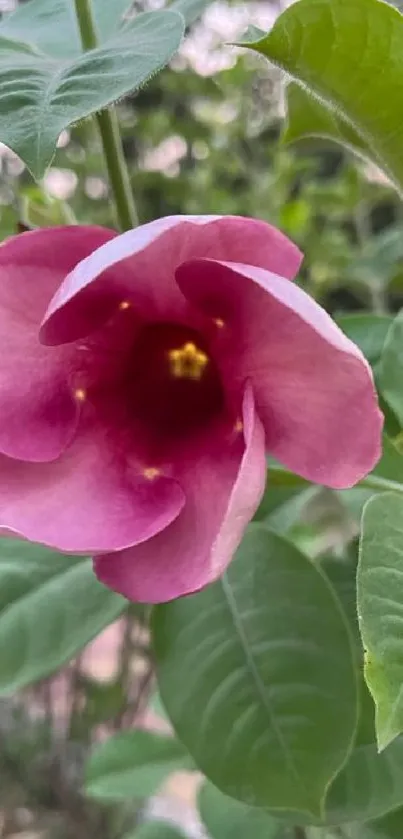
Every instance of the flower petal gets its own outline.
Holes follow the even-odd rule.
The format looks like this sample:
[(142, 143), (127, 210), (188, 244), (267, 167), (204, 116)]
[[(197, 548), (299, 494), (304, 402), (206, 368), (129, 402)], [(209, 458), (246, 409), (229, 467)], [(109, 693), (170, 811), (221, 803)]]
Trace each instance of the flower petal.
[(214, 351), (222, 371), (223, 380), (237, 391), (246, 379), (252, 382), (257, 411), (265, 427), (267, 450), (290, 469), (310, 480), (336, 488), (345, 488), (355, 484), (372, 469), (380, 456), (383, 417), (379, 409), (370, 368), (360, 351), (340, 330), (325, 311), (299, 287), (265, 270), (242, 264), (221, 263), (211, 260), (195, 260), (177, 269), (177, 280), (185, 295), (211, 317), (220, 317), (225, 323), (225, 329), (219, 330)]
[(264, 222), (240, 217), (200, 216), (172, 216), (155, 221), (127, 232), (95, 251), (68, 276), (49, 306), (42, 329), (42, 340), (49, 344), (68, 342), (84, 336), (104, 322), (107, 312), (120, 301), (129, 300), (140, 314), (144, 313), (146, 319), (188, 320), (188, 306), (174, 280), (175, 269), (183, 261), (196, 257), (207, 257), (251, 263), (278, 272), (291, 279), (297, 273), (302, 257), (299, 249), (280, 232)]
[(100, 556), (95, 559), (95, 572), (102, 582), (132, 600), (151, 603), (164, 602), (200, 589), (217, 579), (225, 570), (241, 540), (245, 529), (257, 508), (264, 490), (266, 473), (263, 428), (255, 412), (251, 389), (247, 388), (244, 399), (244, 443), (240, 432), (235, 438), (233, 433), (233, 443), (225, 448), (221, 438), (211, 442), (211, 447), (203, 451), (198, 459), (182, 463), (178, 477), (186, 496), (186, 504), (179, 517), (166, 529), (149, 541), (120, 553)]
[(179, 513), (184, 503), (184, 495), (178, 484), (170, 478), (145, 479), (138, 464), (112, 448), (108, 435), (102, 428), (89, 425), (81, 431), (73, 443), (57, 461), (47, 464), (25, 463), (4, 457), (0, 459), (0, 527), (19, 536), (66, 552), (95, 554), (99, 552), (119, 550), (148, 539), (170, 524)]
[(47, 305), (68, 272), (91, 251), (116, 234), (101, 228), (71, 227), (41, 230), (25, 233), (5, 241), (0, 248), (0, 336), (4, 351), (0, 357), (0, 451), (8, 456), (33, 461), (48, 461), (58, 457), (75, 434), (78, 418), (78, 407), (68, 384), (66, 374), (69, 356), (65, 349), (44, 348), (39, 342), (38, 329)]

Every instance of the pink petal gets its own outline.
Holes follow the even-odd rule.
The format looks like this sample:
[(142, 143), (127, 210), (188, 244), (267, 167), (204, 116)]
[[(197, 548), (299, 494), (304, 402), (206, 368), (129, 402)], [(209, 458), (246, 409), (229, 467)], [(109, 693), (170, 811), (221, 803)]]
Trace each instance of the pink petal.
[(221, 317), (226, 326), (219, 330), (214, 351), (221, 367), (223, 380), (237, 391), (246, 379), (252, 382), (258, 414), (265, 427), (267, 450), (290, 469), (310, 480), (336, 488), (345, 488), (353, 485), (371, 471), (380, 456), (383, 418), (379, 409), (370, 368), (360, 351), (340, 330), (325, 311), (299, 287), (269, 272), (252, 266), (203, 260), (196, 260), (178, 268), (177, 278), (182, 291), (211, 317)]
[(266, 473), (263, 428), (255, 412), (251, 390), (247, 388), (244, 400), (244, 443), (241, 434), (231, 433), (232, 441), (225, 446), (223, 438), (212, 440), (199, 457), (180, 464), (178, 477), (186, 496), (186, 504), (180, 516), (165, 530), (147, 542), (118, 554), (109, 554), (95, 558), (95, 572), (103, 583), (134, 601), (154, 603), (167, 601), (198, 590), (217, 579), (225, 570), (241, 540), (245, 529), (257, 508), (264, 490)]
[(297, 273), (302, 257), (300, 251), (280, 232), (264, 222), (240, 217), (200, 216), (172, 216), (155, 221), (123, 234), (92, 253), (67, 278), (49, 306), (42, 330), (42, 340), (49, 344), (68, 342), (84, 336), (97, 327), (105, 320), (107, 312), (120, 301), (130, 300), (137, 311), (148, 319), (189, 320), (188, 307), (174, 281), (175, 268), (183, 261), (196, 257), (203, 257), (248, 262), (282, 274), (291, 279)]
[(91, 553), (119, 550), (151, 538), (176, 518), (184, 504), (183, 492), (175, 481), (164, 477), (148, 480), (144, 477), (138, 460), (122, 453), (111, 442), (107, 431), (87, 424), (67, 450), (57, 461), (47, 464), (24, 463), (4, 457), (0, 459), (0, 527), (21, 537), (70, 553)]
[(115, 234), (101, 228), (90, 228), (72, 227), (46, 229), (22, 234), (5, 241), (0, 248), (0, 336), (4, 350), (0, 357), (0, 399), (2, 408), (0, 416), (0, 451), (9, 456), (34, 461), (47, 461), (58, 457), (75, 434), (78, 418), (78, 407), (66, 378), (69, 356), (65, 349), (44, 348), (39, 342), (38, 329), (47, 305), (68, 272), (84, 257)]

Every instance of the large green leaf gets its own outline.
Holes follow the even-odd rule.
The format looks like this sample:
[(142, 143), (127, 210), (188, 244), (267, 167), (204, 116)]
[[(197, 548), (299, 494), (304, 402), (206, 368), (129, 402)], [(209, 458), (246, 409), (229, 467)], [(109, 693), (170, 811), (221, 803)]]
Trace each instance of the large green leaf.
[(329, 784), (350, 753), (357, 720), (357, 690), (350, 635), (339, 605), (326, 579), (316, 567), (292, 545), (259, 525), (252, 525), (225, 577), (201, 593), (155, 608), (153, 620), (153, 635), (159, 685), (163, 703), (177, 732), (200, 768), (224, 793), (252, 805), (301, 810), (318, 817)]
[(393, 411), (399, 421), (401, 427), (403, 427), (403, 308), (393, 322), (387, 335), (381, 358), (378, 376), (378, 384), (383, 396)]
[(341, 144), (360, 156), (371, 158), (371, 153), (367, 145), (350, 123), (346, 121), (337, 113), (313, 96), (305, 89), (295, 82), (291, 82), (286, 88), (287, 110), (287, 119), (283, 139), (286, 143), (290, 143), (306, 139), (310, 137), (315, 137)]
[(121, 732), (95, 748), (88, 762), (86, 772), (86, 793), (92, 797), (107, 800), (115, 800), (139, 798), (147, 798), (153, 795), (168, 775), (177, 770), (193, 768), (193, 762), (180, 742), (173, 737), (144, 730)]
[(200, 789), (198, 797), (198, 806), (201, 818), (211, 839), (245, 839), (246, 836), (250, 836), (254, 839), (286, 839), (286, 828), (268, 812), (263, 809), (252, 808), (245, 804), (228, 797), (221, 792), (209, 782), (205, 782)]
[(403, 612), (403, 496), (393, 493), (385, 493), (370, 500), (364, 509), (358, 573), (358, 610), (363, 643), (366, 650), (365, 676), (376, 705), (376, 728), (379, 748), (383, 750), (403, 729), (403, 655), (402, 634)]
[[(362, 645), (359, 637), (356, 604), (356, 569), (354, 563), (327, 556), (321, 564), (334, 589), (349, 621), (356, 643), (356, 660), (360, 678), (360, 691), (361, 697), (360, 720), (356, 745), (346, 765), (330, 787), (327, 797), (324, 821), (328, 824), (345, 824), (353, 821), (362, 822), (382, 816), (403, 803), (403, 737), (399, 738), (379, 755), (375, 741), (374, 716), (373, 703), (361, 673), (362, 661)], [(224, 830), (228, 820), (237, 816), (241, 825), (253, 823), (259, 837), (258, 829), (265, 829), (270, 837), (269, 826), (282, 815), (274, 814), (234, 802), (207, 783), (200, 794), (199, 805), (202, 817), (213, 839), (221, 839), (218, 829)], [(287, 816), (287, 822), (295, 823), (304, 819), (290, 812)], [(223, 831), (223, 839), (228, 838)]]
[(183, 33), (184, 22), (180, 15), (169, 11), (140, 14), (131, 20), (100, 47), (72, 59), (59, 59), (40, 53), (29, 45), (0, 37), (0, 139), (21, 157), (35, 177), (41, 177), (53, 158), (58, 137), (64, 128), (105, 107), (138, 88), (167, 63), (179, 46)]
[(403, 18), (397, 10), (380, 0), (300, 0), (284, 12), (277, 20), (272, 30), (262, 39), (255, 42), (251, 47), (285, 70), (293, 79), (301, 83), (351, 126), (353, 131), (370, 150), (371, 154), (401, 189), (403, 185), (403, 102), (401, 91), (403, 72)]
[[(82, 51), (81, 42), (74, 11), (74, 0), (32, 0), (17, 7), (14, 13), (4, 17), (0, 24), (0, 37), (26, 43), (51, 56), (61, 59), (79, 55)], [(116, 32), (124, 22), (124, 14), (131, 5), (130, 0), (92, 0), (92, 6), (98, 35), (100, 43), (109, 40), (112, 34)]]
[(0, 694), (8, 694), (52, 673), (72, 657), (105, 627), (119, 616), (126, 607), (126, 601), (103, 586), (96, 580), (90, 559), (62, 556), (42, 547), (25, 542), (2, 539), (0, 543)]

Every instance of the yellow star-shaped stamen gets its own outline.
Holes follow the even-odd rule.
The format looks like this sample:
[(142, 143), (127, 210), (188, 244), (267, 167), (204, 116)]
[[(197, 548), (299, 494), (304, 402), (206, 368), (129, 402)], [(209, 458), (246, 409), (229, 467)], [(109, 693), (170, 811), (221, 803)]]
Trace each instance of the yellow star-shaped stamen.
[(196, 380), (200, 380), (209, 361), (207, 354), (202, 351), (192, 342), (187, 342), (180, 348), (169, 350), (168, 353), (171, 374), (176, 378), (184, 378)]

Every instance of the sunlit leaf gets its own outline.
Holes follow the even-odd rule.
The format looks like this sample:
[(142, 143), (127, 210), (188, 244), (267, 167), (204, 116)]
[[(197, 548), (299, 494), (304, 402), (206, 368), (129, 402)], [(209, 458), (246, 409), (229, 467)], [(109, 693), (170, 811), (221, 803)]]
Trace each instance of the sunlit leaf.
[(367, 145), (350, 123), (343, 119), (340, 115), (313, 96), (297, 83), (291, 82), (286, 88), (287, 108), (287, 121), (283, 136), (284, 142), (291, 143), (313, 137), (332, 141), (343, 145), (360, 156), (371, 158), (371, 152)]
[(393, 493), (385, 493), (368, 501), (364, 510), (358, 576), (358, 606), (361, 632), (366, 653), (365, 664), (365, 676), (376, 705), (376, 729), (379, 748), (384, 749), (403, 729), (403, 647), (401, 637), (403, 614), (403, 496)]
[(336, 113), (336, 124), (340, 129), (340, 119), (352, 128), (354, 139), (361, 138), (361, 143), (370, 149), (371, 155), (398, 186), (403, 188), (403, 100), (401, 94), (401, 81), (403, 73), (403, 18), (397, 10), (380, 0), (300, 0), (280, 15), (271, 31), (262, 39), (255, 42), (251, 47), (285, 70), (294, 80), (301, 83)]

